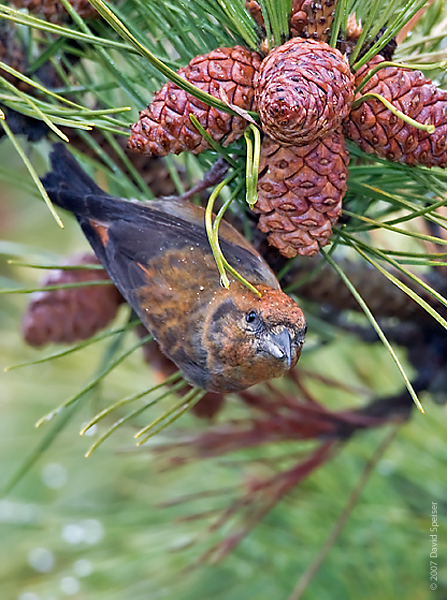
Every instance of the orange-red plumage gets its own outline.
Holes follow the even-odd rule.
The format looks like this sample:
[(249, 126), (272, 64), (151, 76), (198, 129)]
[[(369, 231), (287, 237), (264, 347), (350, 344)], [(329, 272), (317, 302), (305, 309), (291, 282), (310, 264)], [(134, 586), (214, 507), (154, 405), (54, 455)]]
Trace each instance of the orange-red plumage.
[(222, 392), (237, 391), (284, 374), (297, 363), (304, 340), (305, 324), (302, 311), (294, 301), (282, 292), (274, 274), (256, 250), (228, 223), (220, 223), (220, 244), (228, 262), (246, 279), (259, 290), (261, 298), (234, 278), (230, 278), (230, 285), (227, 290), (220, 285), (220, 277), (205, 231), (203, 209), (188, 203), (168, 200), (137, 203), (111, 197), (94, 184), (63, 146), (59, 145), (51, 156), (53, 170), (42, 181), (54, 203), (74, 213), (92, 247), (118, 289), (156, 339), (162, 350), (182, 371), (189, 382), (209, 391)]

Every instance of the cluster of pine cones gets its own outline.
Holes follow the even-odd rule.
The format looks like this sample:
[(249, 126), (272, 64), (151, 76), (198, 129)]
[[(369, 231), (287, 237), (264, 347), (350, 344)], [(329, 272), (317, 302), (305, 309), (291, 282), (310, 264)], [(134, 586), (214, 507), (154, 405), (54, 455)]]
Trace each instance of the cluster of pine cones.
[[(422, 123), (435, 125), (433, 134), (415, 128), (397, 117), (378, 100), (369, 98), (353, 109), (356, 88), (376, 65), (391, 58), (394, 47), (390, 45), (357, 72), (353, 74), (347, 59), (362, 31), (354, 16), (349, 18), (347, 35), (334, 49), (328, 44), (336, 1), (293, 0), (290, 22), (290, 40), (269, 52), (262, 44), (258, 53), (242, 47), (220, 48), (193, 59), (187, 67), (179, 70), (180, 76), (218, 99), (224, 91), (231, 104), (243, 110), (258, 111), (263, 132), (256, 212), (260, 215), (258, 226), (285, 257), (310, 256), (329, 241), (333, 225), (341, 214), (341, 204), (347, 188), (349, 158), (345, 145), (345, 136), (354, 141), (367, 153), (405, 164), (447, 167), (447, 93), (433, 85), (421, 72), (394, 66), (381, 69), (370, 79), (360, 92), (379, 94), (408, 116)], [(210, 107), (170, 82), (163, 86), (132, 129), (129, 147), (151, 157), (161, 157), (186, 151), (197, 153), (209, 149), (208, 143), (194, 127), (189, 117), (193, 113), (212, 138), (226, 146), (242, 136), (247, 124), (242, 116), (229, 114)], [(47, 292), (33, 296), (24, 324), (24, 336), (30, 344), (38, 346), (50, 341), (67, 343), (89, 337), (113, 319), (123, 299), (112, 285)], [(54, 272), (44, 285), (90, 281), (107, 277), (104, 272), (81, 270)], [(60, 3), (50, 0), (14, 0), (16, 4), (37, 11), (50, 20), (56, 21), (63, 13)], [(251, 0), (245, 3), (262, 33), (266, 33), (259, 4)], [(82, 12), (89, 6), (87, 0), (69, 0), (84, 18), (96, 15)], [(6, 37), (0, 35), (0, 47), (6, 51), (10, 44)], [(74, 259), (74, 263), (96, 262), (93, 256)]]
[[(216, 49), (203, 56), (198, 56), (177, 72), (182, 78), (218, 99), (225, 97), (235, 108), (259, 113), (263, 137), (255, 212), (259, 214), (258, 228), (268, 235), (268, 242), (288, 258), (300, 255), (311, 256), (329, 242), (333, 226), (341, 214), (343, 198), (347, 190), (349, 156), (345, 144), (345, 137), (353, 140), (365, 152), (379, 157), (412, 165), (447, 167), (447, 93), (433, 85), (421, 72), (393, 66), (380, 69), (355, 96), (355, 90), (372, 69), (392, 56), (392, 43), (354, 74), (347, 61), (362, 31), (353, 14), (349, 19), (347, 33), (334, 49), (328, 44), (337, 0), (292, 0), (290, 23), (290, 40), (270, 51), (264, 40), (257, 53), (240, 46)], [(243, 135), (248, 123), (240, 114), (228, 114), (206, 104), (168, 81), (133, 126), (128, 145), (131, 149), (156, 158), (187, 151), (197, 154), (211, 148), (189, 119), (192, 113), (215, 141), (227, 146)], [(24, 7), (54, 22), (63, 22), (68, 16), (59, 0), (13, 0), (17, 7)], [(381, 96), (401, 112), (422, 124), (436, 127), (432, 134), (406, 123), (392, 112), (378, 99), (368, 98), (358, 105), (361, 96), (372, 93)], [(260, 38), (265, 38), (265, 27), (260, 5), (254, 0), (247, 0), (245, 5), (259, 28)], [(98, 16), (87, 0), (69, 0), (75, 10), (85, 19)]]
[[(215, 97), (220, 99), (223, 91), (231, 104), (245, 111), (255, 111), (259, 114), (263, 136), (261, 151), (257, 202), (253, 210), (260, 214), (258, 228), (268, 234), (268, 242), (289, 258), (298, 254), (312, 256), (329, 241), (333, 225), (341, 215), (342, 201), (347, 189), (349, 156), (345, 144), (346, 137), (356, 142), (363, 151), (392, 161), (445, 168), (447, 164), (447, 93), (434, 85), (420, 72), (398, 67), (385, 67), (378, 71), (355, 97), (355, 90), (372, 68), (386, 59), (379, 54), (355, 74), (351, 70), (347, 58), (362, 30), (353, 17), (349, 18), (347, 38), (334, 49), (328, 43), (336, 1), (293, 0), (290, 24), (290, 40), (272, 50), (263, 58), (263, 51), (254, 52), (240, 46), (216, 49), (205, 55), (193, 58), (189, 65), (177, 72), (182, 78)], [(211, 147), (190, 122), (190, 114), (194, 115), (206, 131), (215, 141), (227, 146), (242, 135), (248, 123), (241, 115), (234, 116), (210, 107), (169, 81), (156, 93), (152, 102), (133, 126), (128, 147), (151, 156), (160, 156), (187, 151), (197, 154)], [(353, 103), (366, 93), (379, 94), (406, 115), (423, 124), (435, 125), (434, 134), (417, 128), (396, 117), (378, 98), (367, 99), (353, 108)], [(245, 4), (261, 30), (264, 24), (259, 4), (252, 0)]]

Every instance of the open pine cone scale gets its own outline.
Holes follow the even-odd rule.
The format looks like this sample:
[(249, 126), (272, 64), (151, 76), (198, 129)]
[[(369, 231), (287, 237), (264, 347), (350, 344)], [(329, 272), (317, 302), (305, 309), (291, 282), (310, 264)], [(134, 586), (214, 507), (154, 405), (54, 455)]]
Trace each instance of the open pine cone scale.
[[(356, 73), (352, 73), (346, 55), (327, 44), (335, 5), (334, 1), (293, 0), (290, 24), (291, 40), (272, 50), (262, 61), (262, 55), (239, 46), (232, 48), (219, 48), (205, 55), (194, 58), (187, 67), (179, 70), (180, 76), (220, 100), (222, 88), (234, 106), (258, 112), (264, 137), (261, 148), (258, 200), (253, 210), (260, 215), (258, 227), (268, 235), (268, 241), (286, 257), (311, 256), (330, 241), (332, 227), (341, 213), (341, 203), (346, 191), (349, 159), (343, 138), (349, 137), (364, 151), (379, 157), (412, 165), (447, 167), (445, 143), (447, 132), (447, 93), (438, 88), (421, 73), (400, 67), (388, 67), (381, 70), (366, 84), (356, 99), (367, 93), (380, 94), (404, 114), (421, 123), (435, 124), (435, 132), (431, 134), (403, 121), (377, 99), (367, 99), (353, 109), (354, 91), (371, 69), (385, 58), (378, 55)], [(139, 121), (133, 125), (128, 147), (153, 156), (159, 156), (186, 151), (198, 153), (209, 148), (209, 144), (192, 125), (189, 115), (193, 113), (210, 136), (222, 145), (228, 145), (242, 135), (248, 123), (241, 116), (233, 116), (208, 106), (169, 82), (156, 94), (152, 103), (141, 112)], [(349, 44), (354, 45), (362, 30), (351, 15), (346, 39), (339, 44), (344, 53)], [(259, 4), (251, 1), (245, 4), (259, 26), (264, 27)]]

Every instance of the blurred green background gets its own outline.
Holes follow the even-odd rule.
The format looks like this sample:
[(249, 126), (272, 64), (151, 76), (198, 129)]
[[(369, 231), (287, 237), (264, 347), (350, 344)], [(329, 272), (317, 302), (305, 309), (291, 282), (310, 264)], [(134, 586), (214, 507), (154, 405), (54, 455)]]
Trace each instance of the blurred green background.
[[(120, 429), (87, 460), (83, 456), (94, 438), (77, 434), (98, 409), (149, 385), (153, 375), (137, 351), (113, 372), (86, 401), (13, 491), (0, 499), (0, 598), (6, 600), (58, 600), (64, 598), (122, 600), (172, 599), (273, 600), (286, 599), (323, 544), (367, 462), (387, 432), (379, 429), (356, 435), (337, 456), (300, 485), (263, 520), (228, 558), (216, 565), (195, 564), (203, 551), (228, 533), (228, 527), (212, 535), (206, 530), (216, 515), (228, 505), (230, 497), (241, 494), (251, 477), (271, 473), (264, 458), (297, 454), (308, 446), (290, 442), (193, 463), (180, 469), (166, 469), (166, 461), (149, 446), (135, 449), (133, 424)], [(378, 463), (348, 523), (302, 598), (310, 599), (447, 599), (447, 418), (445, 405), (438, 405), (424, 395), (425, 416), (416, 411)], [(0, 486), (4, 487), (53, 427), (53, 421), (36, 430), (34, 422), (80, 390), (97, 371), (110, 340), (57, 360), (6, 372), (2, 369), (52, 353), (56, 348), (34, 351), (21, 338), (21, 317), (28, 301), (25, 294), (0, 295)], [(29, 179), (23, 173), (23, 180), (1, 187), (0, 224), (1, 238), (37, 249), (28, 258), (42, 261), (41, 251), (64, 255), (88, 248), (75, 223), (65, 215), (63, 232), (57, 227), (43, 203), (17, 188)], [(298, 367), (368, 390), (371, 398), (397, 393), (404, 386), (388, 354), (380, 344), (366, 345), (344, 335), (316, 352), (305, 351)], [(4, 243), (0, 274), (3, 288), (34, 285), (43, 272), (7, 264), (7, 248)], [(438, 590), (430, 591), (430, 526), (433, 501), (438, 506)], [(325, 388), (324, 404), (331, 408), (350, 407), (366, 402), (363, 396)], [(205, 431), (208, 425), (188, 414), (153, 441), (176, 440), (178, 428)], [(24, 171), (7, 140), (0, 143), (0, 163), (18, 175)], [(225, 422), (244, 413), (237, 399), (230, 399), (217, 421)], [(45, 142), (33, 151), (33, 162), (44, 169)], [(196, 493), (197, 498), (164, 508), (160, 504)], [(216, 511), (194, 521), (185, 518), (200, 511)], [(132, 333), (123, 343), (130, 348)], [(216, 494), (200, 495), (212, 489)]]

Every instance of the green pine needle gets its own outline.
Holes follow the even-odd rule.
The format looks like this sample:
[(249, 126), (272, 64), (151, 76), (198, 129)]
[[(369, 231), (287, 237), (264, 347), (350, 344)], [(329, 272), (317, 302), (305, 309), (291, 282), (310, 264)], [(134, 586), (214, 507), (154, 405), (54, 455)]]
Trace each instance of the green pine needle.
[(410, 394), (419, 410), (423, 413), (425, 412), (413, 387), (402, 365), (380, 326), (360, 294), (350, 281), (343, 271), (325, 250), (321, 248), (320, 251), (326, 260), (334, 269), (337, 272), (359, 304), (362, 310), (391, 356), (402, 376), (408, 391)]

